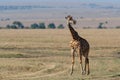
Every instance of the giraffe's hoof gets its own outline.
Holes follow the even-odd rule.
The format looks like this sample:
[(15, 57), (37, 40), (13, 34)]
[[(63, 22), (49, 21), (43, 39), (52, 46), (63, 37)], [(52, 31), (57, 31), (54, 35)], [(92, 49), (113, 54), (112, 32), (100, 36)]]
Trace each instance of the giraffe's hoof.
[(91, 73), (88, 71), (87, 75), (89, 75)]
[(82, 75), (85, 75), (87, 73), (84, 71), (82, 71)]
[(71, 76), (73, 74), (73, 70), (70, 74)]

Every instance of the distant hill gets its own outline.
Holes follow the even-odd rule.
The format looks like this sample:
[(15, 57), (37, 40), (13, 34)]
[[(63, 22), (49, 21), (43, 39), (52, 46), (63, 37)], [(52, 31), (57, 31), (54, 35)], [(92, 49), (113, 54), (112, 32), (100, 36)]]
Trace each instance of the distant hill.
[(22, 10), (26, 9), (24, 10), (28, 9), (41, 8), (82, 8), (80, 7), (90, 8), (103, 9), (120, 9), (120, 8), (118, 5), (117, 7), (112, 5), (108, 5), (93, 3), (82, 3), (78, 5), (73, 6), (75, 5), (63, 5), (59, 6), (55, 5), (48, 5), (50, 4), (46, 5), (41, 5), (43, 4), (37, 5), (32, 4), (28, 5), (0, 5), (0, 10)]

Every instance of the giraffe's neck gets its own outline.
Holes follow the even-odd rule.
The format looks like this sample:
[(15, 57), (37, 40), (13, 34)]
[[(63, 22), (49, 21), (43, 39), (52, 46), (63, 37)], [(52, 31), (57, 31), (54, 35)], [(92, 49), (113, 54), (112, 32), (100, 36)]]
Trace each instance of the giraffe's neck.
[(80, 36), (78, 34), (71, 25), (72, 24), (68, 23), (68, 26), (71, 33), (72, 38), (75, 40), (79, 40), (80, 38)]

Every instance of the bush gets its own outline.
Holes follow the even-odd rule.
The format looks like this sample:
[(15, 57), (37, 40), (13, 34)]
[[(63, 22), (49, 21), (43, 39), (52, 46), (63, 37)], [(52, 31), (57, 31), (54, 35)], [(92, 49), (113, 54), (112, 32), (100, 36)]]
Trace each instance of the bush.
[(11, 25), (12, 30), (13, 29), (17, 29), (16, 25), (12, 24), (14, 25)]
[(17, 26), (13, 24), (14, 25), (7, 25), (6, 28), (11, 29), (17, 29)]
[(32, 24), (31, 23), (31, 28), (34, 29), (45, 29), (46, 28), (44, 23), (39, 23), (39, 25), (36, 23)]
[(116, 29), (120, 29), (120, 26), (116, 26)]
[(40, 26), (36, 23), (32, 24), (31, 23), (31, 27), (32, 29), (36, 29)]
[(103, 28), (103, 24), (105, 24), (101, 22), (100, 24), (99, 22), (98, 29), (102, 29)]
[(48, 26), (49, 29), (55, 29), (56, 27), (54, 23), (50, 23)]
[(20, 28), (21, 29), (25, 28), (24, 27), (24, 25), (19, 21), (14, 21), (13, 24), (17, 26), (16, 27)]
[(39, 28), (41, 29), (45, 29), (46, 27), (45, 28), (45, 23), (39, 23)]
[(60, 29), (64, 29), (64, 28), (63, 24), (61, 24), (56, 28)]
[(9, 29), (12, 27), (10, 25), (6, 25), (6, 28)]

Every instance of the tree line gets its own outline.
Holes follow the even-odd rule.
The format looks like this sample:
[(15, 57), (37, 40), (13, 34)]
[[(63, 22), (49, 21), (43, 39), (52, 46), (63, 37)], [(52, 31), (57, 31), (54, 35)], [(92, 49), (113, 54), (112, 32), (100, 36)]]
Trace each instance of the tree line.
[(6, 25), (6, 28), (9, 29), (47, 29), (45, 28), (50, 29), (56, 29), (56, 28), (60, 29), (64, 29), (65, 28), (63, 24), (59, 24), (57, 27), (54, 23), (50, 23), (46, 26), (44, 22), (40, 23), (34, 23), (29, 26), (31, 27), (25, 27), (22, 22), (18, 21), (15, 21), (11, 24)]
[[(33, 23), (28, 27), (24, 26), (22, 22), (18, 21), (15, 21), (11, 24), (6, 25), (6, 27), (0, 27), (0, 29), (4, 29), (2, 28), (9, 29), (64, 29), (65, 28), (63, 24), (59, 24), (57, 27), (54, 23), (50, 23), (46, 26), (44, 22), (38, 23)], [(109, 21), (104, 21), (106, 22), (101, 22), (98, 24), (97, 29), (106, 29), (109, 27), (104, 26), (109, 23), (107, 22)], [(88, 26), (90, 27), (83, 27), (83, 29), (90, 29), (93, 27)], [(120, 26), (117, 26), (114, 28), (119, 29), (120, 29)]]

